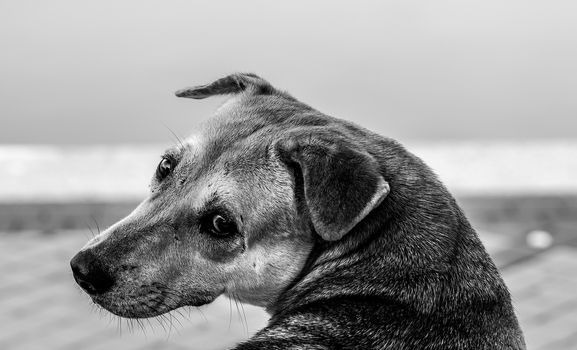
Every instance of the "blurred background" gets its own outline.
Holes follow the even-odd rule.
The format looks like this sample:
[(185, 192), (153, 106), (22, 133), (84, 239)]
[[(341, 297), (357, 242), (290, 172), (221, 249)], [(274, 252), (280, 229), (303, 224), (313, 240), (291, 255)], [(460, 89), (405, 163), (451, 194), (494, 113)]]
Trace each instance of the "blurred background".
[(266, 324), (267, 316), (262, 310), (220, 299), (212, 305), (141, 323), (121, 321), (97, 310), (74, 283), (67, 262), (94, 233), (129, 213), (147, 194), (147, 186), (163, 150), (191, 132), (223, 102), (223, 98), (194, 101), (174, 98), (173, 92), (181, 87), (206, 83), (235, 71), (255, 72), (301, 100), (330, 115), (347, 119), (400, 141), (431, 165), (459, 200), (508, 282), (529, 349), (575, 349), (577, 345), (577, 247), (577, 5), (571, 0), (395, 1), (148, 1), (0, 0), (0, 349), (222, 349), (248, 337)]

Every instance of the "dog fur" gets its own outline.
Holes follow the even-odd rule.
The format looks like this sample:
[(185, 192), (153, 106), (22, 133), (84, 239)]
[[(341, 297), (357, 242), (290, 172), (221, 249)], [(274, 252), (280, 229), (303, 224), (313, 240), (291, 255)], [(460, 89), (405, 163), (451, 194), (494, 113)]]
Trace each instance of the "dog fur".
[[(75, 277), (97, 303), (117, 315), (136, 318), (156, 316), (182, 306), (207, 304), (222, 294), (265, 308), (272, 315), (268, 326), (234, 349), (520, 349), (526, 348), (507, 289), (497, 269), (460, 208), (431, 170), (419, 159), (396, 142), (346, 121), (326, 116), (276, 88), (254, 74), (233, 74), (207, 85), (178, 91), (176, 96), (199, 99), (222, 94), (233, 95), (203, 127), (201, 132), (164, 154), (174, 166), (167, 177), (153, 176), (150, 195), (133, 213), (88, 243), (72, 261)], [(206, 231), (206, 218), (214, 218), (217, 212), (233, 221), (237, 231), (223, 237)], [(110, 282), (97, 292), (81, 283), (98, 283), (103, 278)]]

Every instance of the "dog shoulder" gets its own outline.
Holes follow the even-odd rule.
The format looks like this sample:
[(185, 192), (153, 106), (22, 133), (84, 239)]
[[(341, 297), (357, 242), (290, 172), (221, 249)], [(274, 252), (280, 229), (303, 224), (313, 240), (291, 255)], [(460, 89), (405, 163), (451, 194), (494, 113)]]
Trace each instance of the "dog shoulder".
[[(324, 305), (312, 305), (271, 320), (270, 324), (246, 342), (238, 345), (234, 350), (270, 349), (297, 350), (369, 349), (376, 348), (385, 350), (390, 349), (401, 350), (412, 349), (407, 347), (405, 342), (387, 338), (383, 330), (374, 328), (367, 319), (360, 317), (359, 313), (349, 309), (348, 305), (342, 304), (343, 310), (333, 309), (331, 303)], [(368, 327), (360, 327), (360, 323), (365, 323)], [(363, 309), (363, 305), (357, 305)]]
[(275, 350), (279, 349), (288, 350), (325, 350), (341, 348), (338, 339), (333, 333), (339, 332), (330, 320), (324, 319), (322, 315), (309, 313), (294, 313), (272, 321), (268, 326), (260, 331), (249, 340), (236, 346), (234, 350), (268, 349)]

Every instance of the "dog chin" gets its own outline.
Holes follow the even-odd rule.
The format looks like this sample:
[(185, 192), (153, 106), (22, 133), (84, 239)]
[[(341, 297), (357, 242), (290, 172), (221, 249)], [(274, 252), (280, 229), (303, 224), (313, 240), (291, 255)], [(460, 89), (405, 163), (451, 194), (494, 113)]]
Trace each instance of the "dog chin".
[(100, 306), (111, 313), (117, 316), (130, 319), (149, 318), (159, 316), (184, 306), (192, 306), (196, 307), (208, 304), (215, 300), (217, 297), (211, 298), (203, 297), (191, 298), (188, 300), (176, 300), (170, 297), (164, 298), (160, 298), (157, 296), (140, 296), (136, 298), (129, 298), (118, 296), (105, 296), (97, 295), (92, 297), (93, 302)]

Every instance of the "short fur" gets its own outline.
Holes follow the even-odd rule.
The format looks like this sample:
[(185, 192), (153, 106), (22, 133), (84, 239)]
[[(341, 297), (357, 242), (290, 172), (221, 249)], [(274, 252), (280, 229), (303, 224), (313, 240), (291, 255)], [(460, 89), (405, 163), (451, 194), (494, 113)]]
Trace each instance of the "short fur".
[[(236, 349), (525, 349), (523, 337), (512, 307), (510, 295), (495, 266), (456, 201), (423, 162), (394, 141), (347, 122), (320, 113), (253, 74), (234, 74), (204, 86), (177, 91), (179, 97), (202, 98), (222, 94), (234, 94), (204, 127), (204, 132), (187, 140), (183, 146), (167, 151), (177, 165), (165, 180), (153, 179), (150, 196), (130, 215), (87, 244), (72, 262), (76, 275), (89, 260), (112, 284), (98, 293), (88, 290), (95, 302), (123, 317), (151, 317), (182, 306), (207, 304), (223, 293), (266, 308), (271, 315), (270, 324)], [(201, 221), (216, 212), (225, 212), (236, 221), (239, 233), (223, 239), (203, 232)]]

